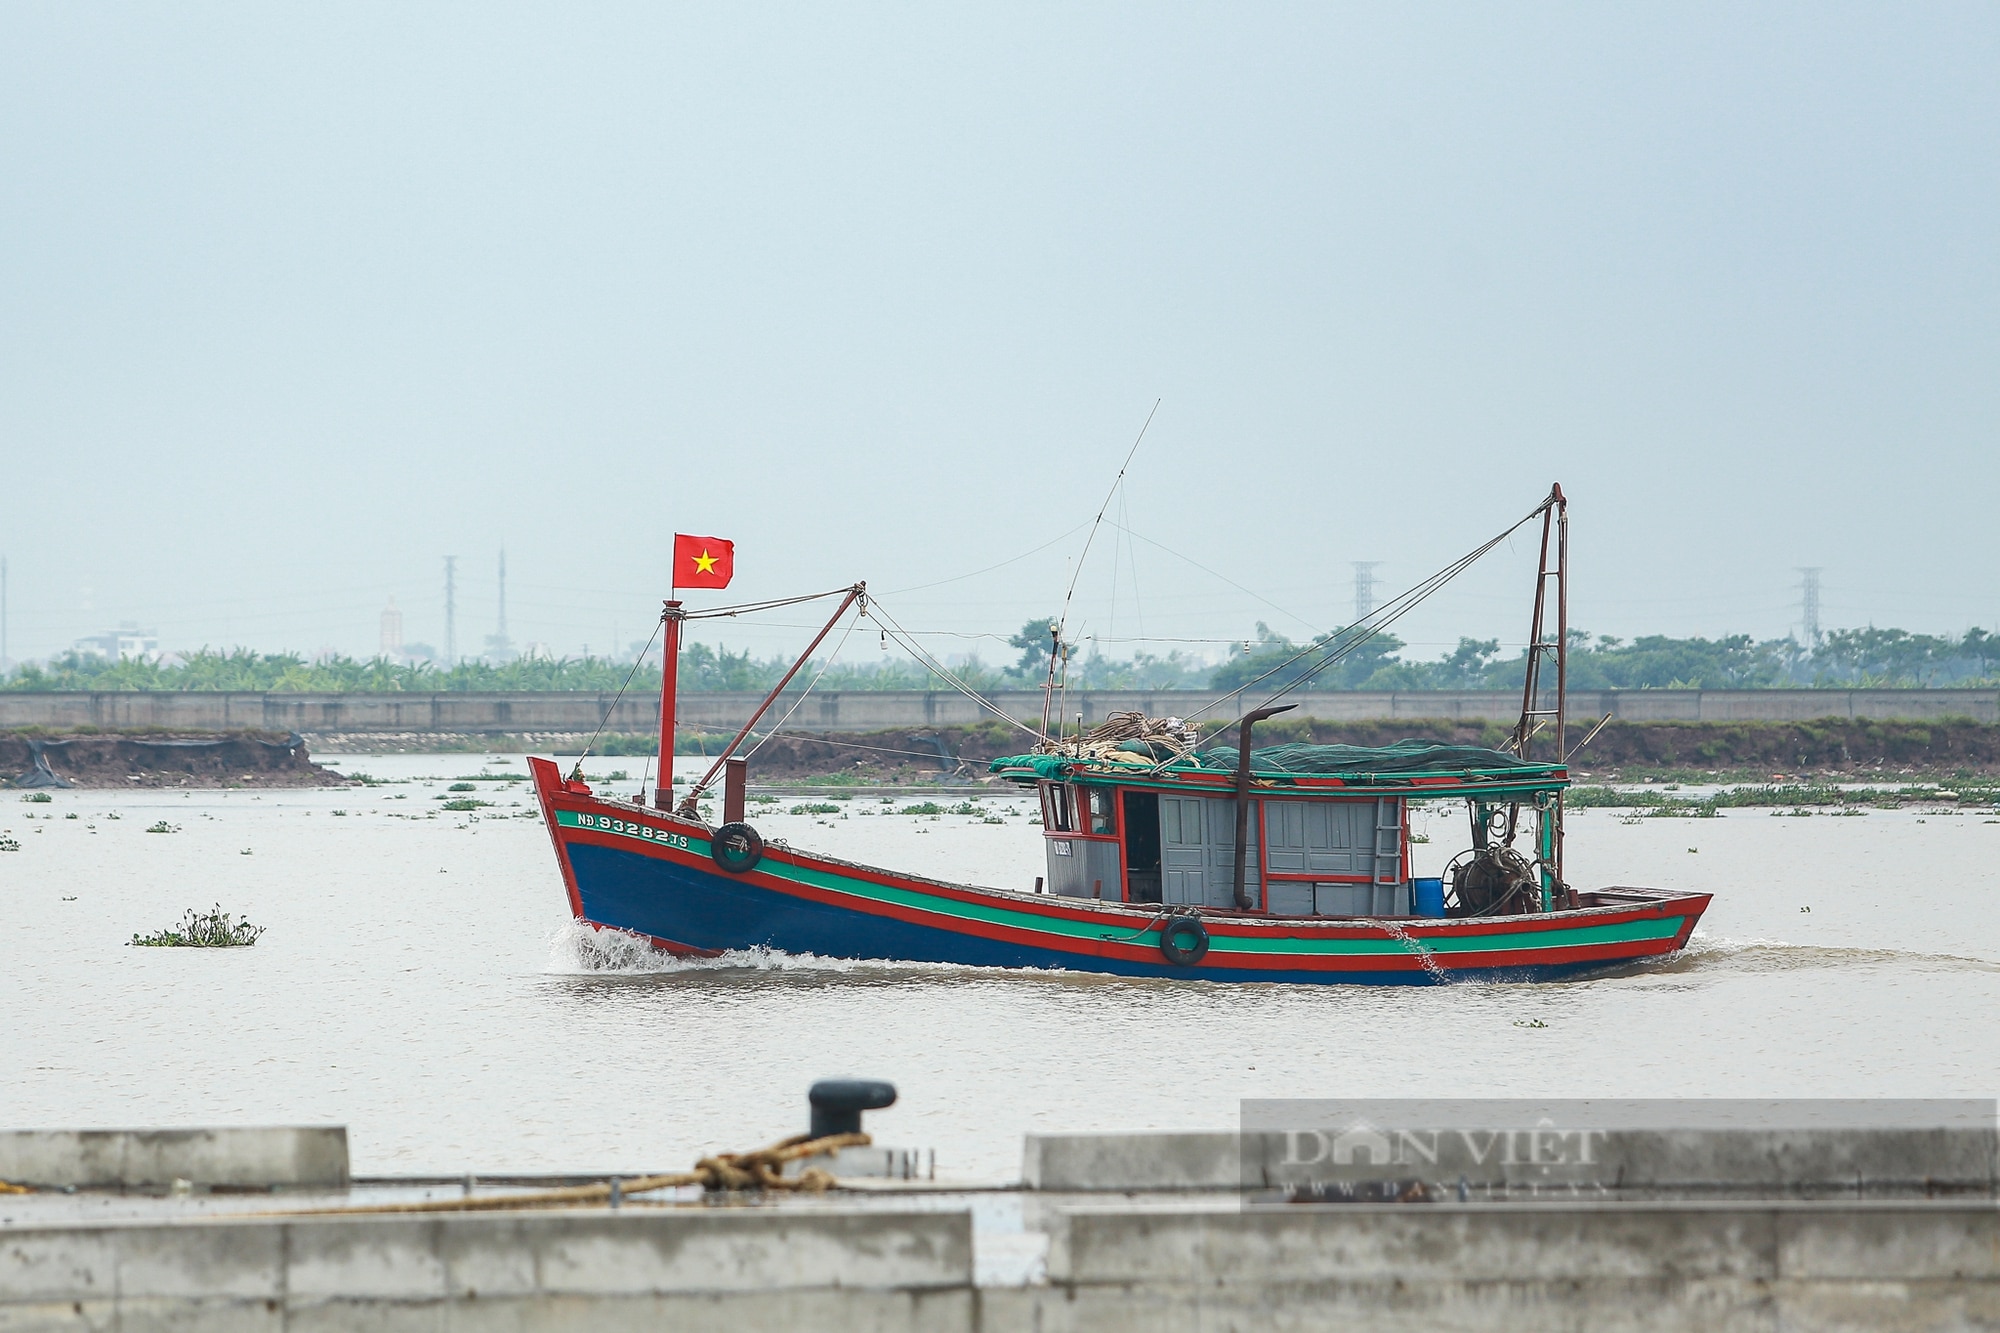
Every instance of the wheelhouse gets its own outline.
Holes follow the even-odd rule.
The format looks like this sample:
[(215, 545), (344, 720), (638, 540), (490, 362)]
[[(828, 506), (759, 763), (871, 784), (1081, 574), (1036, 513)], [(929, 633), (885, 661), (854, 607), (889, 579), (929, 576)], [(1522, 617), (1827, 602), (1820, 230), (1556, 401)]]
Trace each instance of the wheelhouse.
[[(1160, 763), (1149, 756), (1034, 754), (994, 760), (991, 771), (1038, 793), (1047, 861), (1046, 891), (1066, 897), (1287, 917), (1389, 918), (1508, 914), (1567, 906), (1560, 874), (1560, 793), (1569, 781), (1561, 765), (1529, 762), (1492, 749), (1407, 742), (1388, 747), (1293, 745), (1253, 751), (1249, 783), (1239, 783), (1234, 754), (1217, 749)], [(1416, 877), (1410, 863), (1410, 819), (1413, 803), (1450, 799), (1467, 802), (1469, 845), (1442, 877)]]

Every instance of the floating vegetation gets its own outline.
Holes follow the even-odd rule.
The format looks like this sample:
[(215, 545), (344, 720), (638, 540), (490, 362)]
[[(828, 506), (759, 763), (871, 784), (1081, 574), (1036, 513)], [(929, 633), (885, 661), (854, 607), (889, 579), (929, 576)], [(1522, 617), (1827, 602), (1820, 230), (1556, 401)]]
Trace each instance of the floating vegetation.
[(1912, 802), (1948, 802), (1963, 806), (2000, 805), (2000, 787), (1980, 786), (1961, 781), (1954, 789), (1930, 785), (1911, 785), (1893, 788), (1836, 786), (1829, 784), (1784, 783), (1734, 787), (1698, 800), (1666, 794), (1679, 791), (1679, 784), (1664, 784), (1652, 791), (1620, 791), (1607, 786), (1584, 785), (1571, 788), (1563, 798), (1569, 808), (1626, 808), (1644, 811), (1677, 806), (1677, 813), (1688, 814), (1698, 805), (1713, 809), (1780, 806), (1796, 808), (1825, 807), (1840, 809), (1864, 806), (1893, 809)]
[(441, 808), (446, 811), (463, 812), (491, 806), (493, 802), (464, 798), (445, 801)]
[(179, 826), (173, 825), (163, 818), (147, 828), (144, 832), (158, 834), (176, 833), (180, 831)]
[(946, 808), (934, 802), (927, 801), (903, 807), (898, 813), (906, 815), (940, 815), (946, 812)]
[(266, 928), (250, 924), (244, 916), (233, 920), (217, 904), (210, 912), (200, 913), (190, 907), (176, 926), (145, 936), (134, 934), (129, 944), (138, 947), (243, 947), (254, 945)]
[(37, 791), (25, 795), (20, 799), (25, 803), (44, 804), (52, 802), (53, 798), (49, 793)]
[(968, 799), (946, 809), (945, 813), (965, 815), (980, 816), (985, 813), (983, 808), (974, 800)]
[(12, 852), (21, 850), (21, 844), (16, 840), (10, 837), (0, 837), (0, 852)]
[(469, 781), (460, 781), (451, 784), (445, 789), (450, 792), (471, 792), (477, 790), (476, 784)]
[(1532, 1019), (1530, 1020), (1516, 1020), (1513, 1025), (1520, 1028), (1539, 1029), (1545, 1029), (1549, 1027), (1548, 1023), (1540, 1019)]
[(829, 803), (810, 803), (791, 806), (789, 813), (793, 815), (811, 815), (839, 813), (843, 807)]
[(1701, 802), (1669, 801), (1642, 811), (1643, 818), (1719, 818), (1719, 808), (1713, 800)]

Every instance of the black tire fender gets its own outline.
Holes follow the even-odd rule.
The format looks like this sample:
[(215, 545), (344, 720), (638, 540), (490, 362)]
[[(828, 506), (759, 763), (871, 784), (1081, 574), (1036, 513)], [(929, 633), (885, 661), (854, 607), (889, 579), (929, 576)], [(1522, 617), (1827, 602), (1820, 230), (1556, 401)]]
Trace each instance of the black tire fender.
[(711, 856), (719, 868), (728, 873), (739, 874), (747, 873), (760, 862), (764, 852), (764, 841), (754, 828), (743, 822), (730, 822), (715, 830), (711, 837)]
[(1179, 966), (1193, 966), (1199, 963), (1208, 952), (1210, 943), (1208, 932), (1199, 918), (1192, 916), (1173, 916), (1162, 926), (1159, 945), (1161, 952), (1169, 962)]

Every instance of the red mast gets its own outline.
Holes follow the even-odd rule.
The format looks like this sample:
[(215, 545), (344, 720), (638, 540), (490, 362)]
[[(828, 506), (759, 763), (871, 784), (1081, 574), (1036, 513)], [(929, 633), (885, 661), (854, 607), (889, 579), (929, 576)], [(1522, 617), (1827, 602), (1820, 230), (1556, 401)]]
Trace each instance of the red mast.
[(676, 727), (678, 653), (682, 623), (685, 613), (679, 600), (666, 600), (662, 606), (665, 629), (663, 656), (663, 675), (660, 704), (660, 731), (658, 772), (654, 797), (654, 807), (665, 812), (672, 808), (674, 738)]

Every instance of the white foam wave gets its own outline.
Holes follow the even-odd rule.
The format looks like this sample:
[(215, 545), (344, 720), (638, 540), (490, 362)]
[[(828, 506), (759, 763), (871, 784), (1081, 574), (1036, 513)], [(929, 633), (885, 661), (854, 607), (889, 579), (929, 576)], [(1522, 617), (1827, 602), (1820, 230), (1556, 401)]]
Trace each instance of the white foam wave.
[(620, 974), (633, 975), (712, 971), (748, 971), (813, 974), (924, 970), (957, 973), (966, 970), (952, 965), (829, 958), (811, 954), (792, 954), (766, 948), (731, 950), (712, 957), (680, 957), (657, 947), (646, 937), (572, 920), (557, 930), (550, 940), (548, 971), (560, 974)]
[(1856, 967), (1898, 967), (1942, 971), (1958, 970), (2000, 972), (2000, 962), (1974, 957), (1888, 948), (1868, 948), (1802, 944), (1774, 938), (1732, 939), (1697, 930), (1682, 951), (1654, 969), (1681, 972), (1727, 967), (1745, 971), (1765, 972)]

